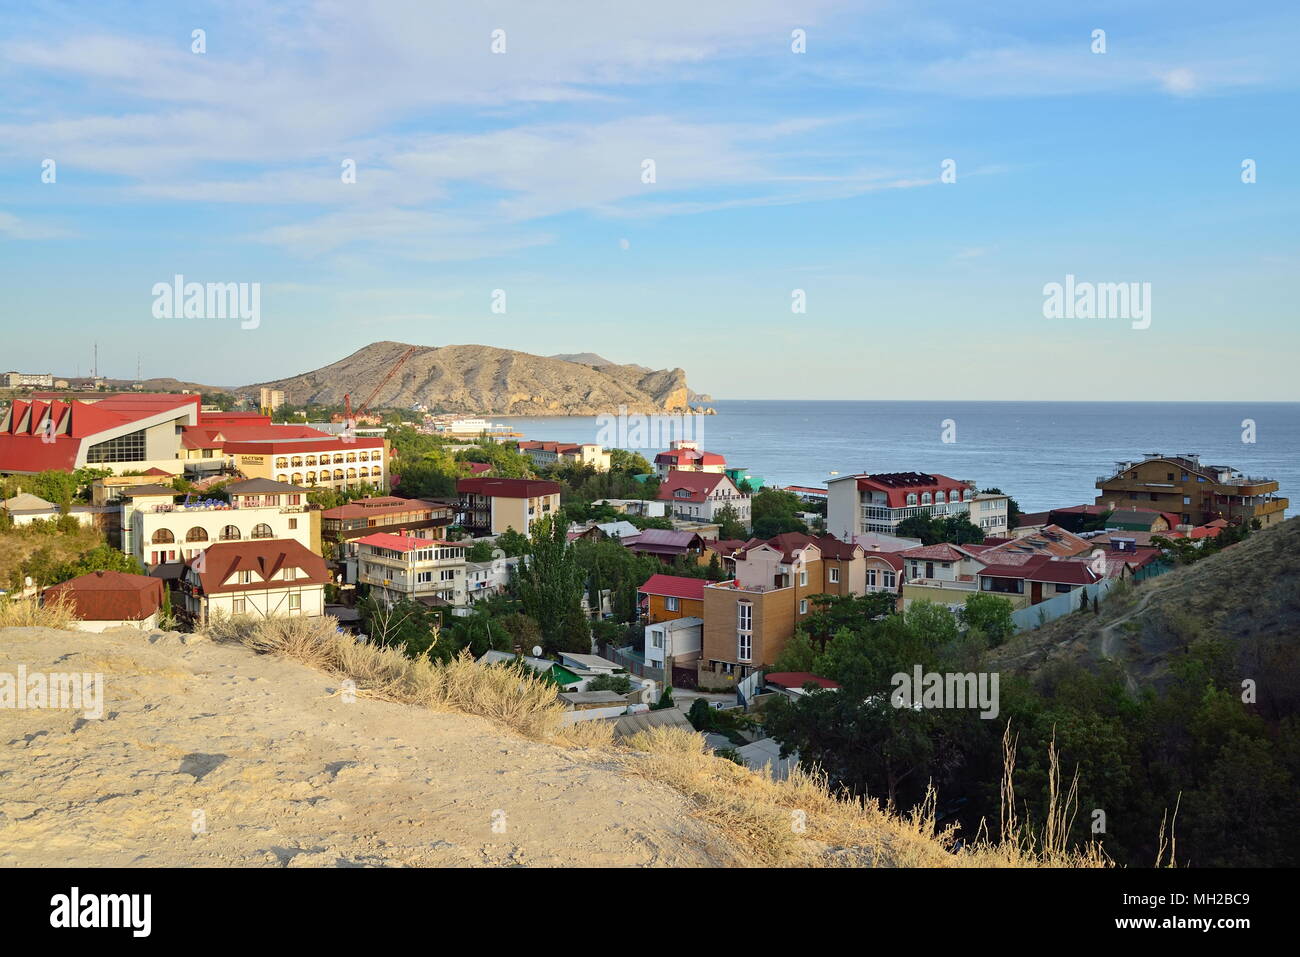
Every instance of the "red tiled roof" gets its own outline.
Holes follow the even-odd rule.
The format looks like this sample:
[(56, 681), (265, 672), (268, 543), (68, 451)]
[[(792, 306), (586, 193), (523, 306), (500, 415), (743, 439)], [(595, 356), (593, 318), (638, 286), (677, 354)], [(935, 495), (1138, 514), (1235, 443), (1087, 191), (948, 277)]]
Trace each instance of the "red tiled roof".
[[(0, 423), (0, 472), (32, 472), (53, 469), (72, 470), (84, 439), (172, 410), (180, 410), (192, 404), (196, 414), (199, 396), (140, 394), (136, 395), (110, 395), (95, 401), (28, 400), (16, 398)], [(47, 419), (51, 426), (42, 428)]]
[(493, 497), (514, 498), (530, 498), (561, 493), (561, 484), (551, 481), (531, 479), (496, 478), (482, 478), (475, 477), (458, 479), (457, 492)]
[(904, 566), (904, 562), (898, 553), (882, 552), (866, 552), (864, 557), (869, 559), (873, 558), (883, 560), (893, 568), (899, 571), (903, 570)]
[(703, 590), (707, 580), (700, 578), (654, 574), (637, 590), (641, 593), (692, 600), (703, 600)]
[(376, 533), (354, 540), (358, 544), (387, 549), (404, 553), (417, 549), (435, 547), (466, 547), (457, 543), (436, 539), (390, 533)]
[(67, 581), (44, 590), (44, 601), (49, 602), (64, 594), (70, 598), (77, 617), (87, 621), (140, 621), (155, 613), (162, 605), (164, 584), (160, 578), (112, 571), (95, 571)]
[[(704, 502), (722, 481), (731, 482), (724, 473), (707, 473), (672, 469), (661, 482), (657, 496), (658, 500), (675, 501)], [(678, 490), (685, 490), (689, 492), (689, 496), (678, 496), (673, 493)]]
[(684, 463), (697, 466), (710, 465), (725, 465), (725, 457), (719, 454), (701, 450), (687, 449), (676, 449), (658, 453), (655, 458), (655, 464), (666, 464), (679, 465)]
[(960, 494), (969, 491), (969, 487), (962, 482), (937, 473), (902, 472), (904, 473), (882, 473), (857, 476), (856, 486), (860, 490), (867, 490), (885, 493), (889, 508), (906, 507), (908, 494), (920, 495), (926, 492), (934, 493), (941, 491), (948, 495), (953, 492)]
[(484, 475), (492, 470), (493, 467), (491, 463), (467, 462), (471, 474), (476, 477)]
[(948, 543), (941, 543), (932, 545), (915, 547), (896, 553), (905, 559), (931, 560), (955, 562), (972, 556), (962, 548)]
[[(327, 583), (330, 579), (324, 560), (297, 541), (289, 539), (264, 539), (247, 541), (214, 543), (186, 564), (192, 567), (199, 557), (203, 557), (203, 571), (199, 573), (201, 591), (208, 594), (293, 587)], [(262, 580), (247, 584), (235, 583), (225, 584), (236, 571), (253, 570)], [(298, 567), (307, 575), (290, 581), (274, 579), (286, 567)]]

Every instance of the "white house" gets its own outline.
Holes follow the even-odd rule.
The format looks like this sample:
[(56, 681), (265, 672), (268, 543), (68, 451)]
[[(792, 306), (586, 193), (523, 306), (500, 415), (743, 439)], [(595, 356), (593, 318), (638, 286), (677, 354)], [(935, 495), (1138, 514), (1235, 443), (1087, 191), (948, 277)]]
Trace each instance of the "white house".
[(663, 669), (666, 660), (679, 666), (699, 659), (702, 649), (703, 619), (696, 617), (684, 617), (647, 625), (645, 631), (645, 657), (647, 664)]
[(466, 544), (436, 539), (386, 533), (376, 533), (356, 540), (357, 554), (358, 582), (370, 586), (373, 593), (389, 604), (405, 599), (433, 604), (464, 605), (467, 600), (467, 564), (465, 560)]
[(295, 540), (263, 539), (254, 541), (220, 542), (211, 545), (190, 560), (181, 579), (185, 615), (196, 624), (205, 624), (215, 615), (226, 617), (245, 615), (258, 617), (319, 616), (324, 613), (324, 585), (330, 580), (324, 559)]

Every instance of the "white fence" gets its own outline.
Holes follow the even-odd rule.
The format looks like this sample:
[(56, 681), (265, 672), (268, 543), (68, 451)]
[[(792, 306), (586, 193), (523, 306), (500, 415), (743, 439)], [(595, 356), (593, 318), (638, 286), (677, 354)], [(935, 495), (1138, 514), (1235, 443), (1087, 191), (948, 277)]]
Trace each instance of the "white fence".
[(1019, 632), (1035, 628), (1080, 609), (1081, 603), (1080, 592), (1087, 593), (1089, 604), (1096, 598), (1100, 603), (1115, 584), (1115, 579), (1105, 579), (1100, 582), (1084, 586), (1072, 592), (1056, 596), (1043, 602), (1013, 611), (1011, 617)]

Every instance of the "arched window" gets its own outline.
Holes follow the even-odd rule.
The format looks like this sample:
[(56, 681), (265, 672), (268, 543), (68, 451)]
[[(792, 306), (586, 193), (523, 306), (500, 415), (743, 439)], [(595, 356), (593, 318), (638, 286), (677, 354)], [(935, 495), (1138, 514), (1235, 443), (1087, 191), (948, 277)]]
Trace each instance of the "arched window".
[(283, 483), (288, 483), (288, 475), (283, 473), (279, 473), (276, 480)]
[(945, 504), (946, 500), (945, 498), (945, 494), (942, 490), (935, 493), (935, 504)]
[(308, 467), (314, 467), (317, 463), (315, 455), (306, 456), (305, 465)]
[(298, 485), (302, 483), (303, 478), (302, 473), (295, 472), (292, 476), (292, 484)]
[(316, 472), (312, 471), (307, 473), (306, 478), (308, 484), (315, 484), (317, 480)]
[(915, 506), (917, 503), (917, 495), (914, 493), (909, 493), (907, 496), (907, 504), (910, 506)]
[(343, 464), (345, 460), (344, 454), (335, 454), (333, 458), (333, 464)]
[(358, 470), (359, 477), (363, 479), (368, 478), (369, 474), (369, 468), (364, 466)]
[(209, 536), (205, 529), (198, 527), (193, 527), (186, 533), (186, 542), (205, 542), (209, 540)]
[(169, 529), (161, 528), (153, 532), (152, 541), (153, 544), (161, 544), (174, 543), (175, 539), (174, 535)]
[(293, 456), (292, 459), (292, 467), (299, 468), (303, 466), (303, 460), (301, 456)]
[(333, 479), (336, 481), (340, 481), (344, 480), (344, 474), (343, 470), (339, 469), (335, 469), (333, 472)]
[(349, 468), (347, 471), (347, 478), (350, 480), (355, 480), (357, 477), (357, 470), (354, 468)]
[(931, 504), (931, 493), (927, 492), (921, 494), (921, 505), (927, 505)]
[(225, 541), (236, 541), (241, 539), (242, 535), (238, 527), (231, 525), (224, 526), (220, 533), (220, 540)]
[(285, 457), (280, 457), (275, 460), (275, 467), (278, 469), (288, 468), (288, 459)]
[(356, 453), (348, 453), (346, 457), (346, 462), (353, 463), (357, 461), (357, 457)]
[(270, 526), (264, 523), (259, 523), (252, 529), (251, 538), (256, 539), (273, 538), (273, 532)]

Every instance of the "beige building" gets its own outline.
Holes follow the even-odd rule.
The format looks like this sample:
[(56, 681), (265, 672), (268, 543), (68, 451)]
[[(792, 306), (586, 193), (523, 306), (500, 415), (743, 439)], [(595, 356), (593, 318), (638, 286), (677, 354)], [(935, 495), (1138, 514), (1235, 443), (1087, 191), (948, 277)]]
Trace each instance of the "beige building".
[(600, 472), (607, 472), (610, 468), (610, 453), (599, 444), (589, 443), (584, 444), (541, 441), (525, 441), (519, 443), (519, 451), (530, 458), (536, 466), (543, 467), (563, 462), (579, 465), (587, 465)]
[(460, 497), (461, 524), (475, 536), (497, 535), (511, 528), (525, 535), (530, 534), (532, 525), (544, 517), (558, 515), (561, 487), (559, 483), (532, 479), (467, 478), (458, 480), (457, 491)]
[(1276, 495), (1280, 484), (1272, 478), (1247, 476), (1227, 466), (1202, 464), (1197, 454), (1169, 455), (1150, 453), (1140, 461), (1119, 461), (1112, 476), (1098, 476), (1096, 504), (1112, 510), (1146, 508), (1179, 516), (1181, 524), (1200, 525), (1221, 518), (1232, 524), (1249, 523), (1258, 520), (1262, 528), (1284, 521), (1289, 499)]
[(164, 486), (136, 486), (124, 489), (121, 507), (122, 551), (134, 556), (147, 568), (167, 563), (190, 560), (215, 543), (266, 540), (292, 540), (318, 555), (321, 549), (319, 512), (308, 508), (305, 489), (259, 478), (227, 485), (230, 503), (181, 497), (174, 489)]
[(205, 624), (214, 618), (228, 618), (245, 615), (260, 618), (283, 617), (311, 617), (324, 615), (324, 585), (330, 580), (324, 560), (295, 540), (264, 539), (256, 541), (232, 541), (213, 544), (188, 564), (180, 581), (180, 589), (184, 604), (181, 613), (196, 625)]
[(358, 582), (370, 586), (372, 593), (390, 605), (402, 600), (422, 601), (428, 604), (463, 605), (467, 603), (467, 567), (465, 558), (466, 544), (437, 539), (387, 533), (375, 533), (356, 540)]

